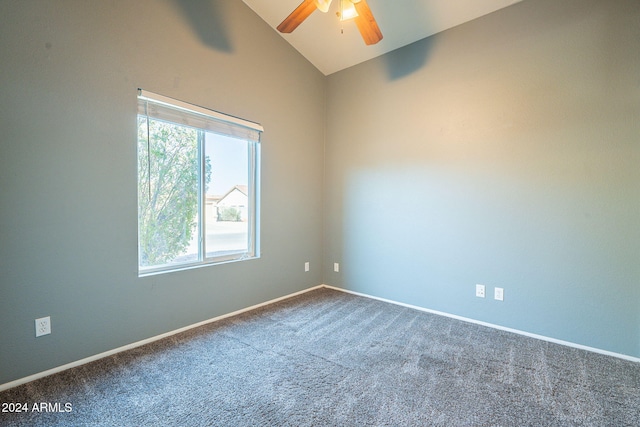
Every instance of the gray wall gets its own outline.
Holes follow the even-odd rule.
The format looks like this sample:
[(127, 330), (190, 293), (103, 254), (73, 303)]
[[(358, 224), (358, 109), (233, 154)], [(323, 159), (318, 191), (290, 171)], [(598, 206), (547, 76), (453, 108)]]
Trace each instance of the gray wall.
[[(518, 4), (329, 77), (327, 105), (325, 283), (436, 310), (632, 356), (640, 357), (640, 3), (636, 0), (527, 0)], [(487, 284), (487, 299), (475, 298), (475, 283)], [(505, 288), (505, 302), (493, 301), (493, 287)], [(333, 273), (333, 262), (341, 262), (341, 273)]]
[[(526, 1), (325, 79), (240, 1), (1, 1), (0, 7), (0, 384), (324, 282), (362, 292), (616, 352), (640, 357), (640, 171), (639, 165), (640, 61), (640, 6), (636, 0)], [(138, 87), (260, 122), (265, 126), (262, 155), (262, 255), (260, 259), (143, 278), (137, 278), (135, 112)], [(474, 298), (475, 283), (505, 288), (505, 302)], [(54, 333), (35, 339), (34, 318), (50, 315)], [(333, 262), (341, 262), (341, 273), (332, 272)], [(304, 261), (311, 261), (311, 272), (303, 273)]]
[[(323, 120), (326, 79), (241, 1), (53, 1), (0, 1), (0, 344), (0, 384), (322, 283), (322, 190), (324, 125)], [(265, 127), (262, 145), (262, 255), (260, 259), (143, 278), (137, 278), (136, 137), (136, 91), (137, 87), (259, 122)], [(35, 339), (34, 318), (51, 315), (53, 334)], [(304, 274), (304, 261), (311, 261), (311, 271)]]

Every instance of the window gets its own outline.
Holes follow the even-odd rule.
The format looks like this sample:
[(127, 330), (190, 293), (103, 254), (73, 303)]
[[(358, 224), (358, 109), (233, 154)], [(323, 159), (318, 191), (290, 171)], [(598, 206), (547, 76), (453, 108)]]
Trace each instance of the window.
[(257, 124), (145, 91), (139, 89), (137, 122), (138, 184), (138, 262), (140, 275), (215, 263), (248, 259), (259, 256), (258, 228), (259, 172), (259, 141), (262, 127)]

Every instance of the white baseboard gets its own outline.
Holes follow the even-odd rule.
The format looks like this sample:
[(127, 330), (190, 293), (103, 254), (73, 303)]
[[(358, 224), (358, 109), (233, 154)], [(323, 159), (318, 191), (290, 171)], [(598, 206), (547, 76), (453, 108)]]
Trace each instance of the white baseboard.
[(325, 288), (343, 292), (426, 312), (484, 326), (521, 335), (566, 346), (640, 363), (640, 358), (565, 341), (489, 323), (413, 305), (399, 302), (345, 289), (322, 284), (261, 303), (184, 327), (104, 352), (73, 362), (0, 385), (0, 392), (53, 374), (54, 374), (107, 357), (125, 351), (136, 348), (185, 331), (272, 304), (320, 288)]
[(395, 301), (345, 289), (322, 284), (322, 287), (381, 301), (429, 313), (447, 317), (500, 330), (517, 334), (557, 344), (618, 358), (633, 362), (640, 363), (640, 358), (583, 345), (540, 335), (531, 333), (524, 331), (485, 322), (448, 313), (429, 309), (422, 307)]
[(73, 362), (41, 372), (0, 385), (0, 392), (47, 376), (48, 376), (113, 355), (125, 351), (136, 348), (185, 331), (230, 317), (262, 307), (323, 287), (325, 285), (319, 285), (313, 287), (277, 298), (242, 309), (219, 316), (184, 327), (152, 337), (104, 352)]

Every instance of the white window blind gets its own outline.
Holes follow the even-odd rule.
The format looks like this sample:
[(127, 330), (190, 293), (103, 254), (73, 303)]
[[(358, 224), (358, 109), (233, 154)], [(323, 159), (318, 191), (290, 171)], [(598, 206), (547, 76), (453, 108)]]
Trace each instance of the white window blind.
[(260, 124), (187, 103), (140, 89), (138, 89), (138, 114), (161, 120), (180, 124), (254, 142), (259, 142), (263, 128)]

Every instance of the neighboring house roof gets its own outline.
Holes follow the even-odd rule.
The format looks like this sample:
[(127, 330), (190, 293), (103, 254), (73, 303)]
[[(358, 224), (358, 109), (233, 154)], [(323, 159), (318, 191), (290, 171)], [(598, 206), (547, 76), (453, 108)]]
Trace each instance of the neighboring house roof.
[(236, 185), (233, 187), (223, 195), (220, 199), (221, 200), (225, 198), (230, 194), (236, 190), (240, 191), (240, 192), (246, 196), (248, 196), (248, 186), (244, 185)]
[(239, 192), (242, 196), (247, 197), (248, 197), (248, 186), (244, 185), (236, 185), (233, 187), (218, 200), (218, 204), (221, 204), (225, 199), (231, 195), (236, 192)]
[[(233, 188), (237, 189), (245, 195), (248, 195), (248, 186), (246, 185), (237, 185)], [(232, 190), (227, 193), (227, 194), (234, 190), (232, 188)]]
[(209, 203), (218, 203), (224, 199), (236, 190), (243, 194), (243, 195), (248, 197), (248, 185), (235, 185), (225, 193), (222, 195), (211, 195), (209, 193), (206, 197), (206, 201)]

